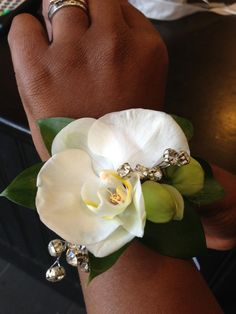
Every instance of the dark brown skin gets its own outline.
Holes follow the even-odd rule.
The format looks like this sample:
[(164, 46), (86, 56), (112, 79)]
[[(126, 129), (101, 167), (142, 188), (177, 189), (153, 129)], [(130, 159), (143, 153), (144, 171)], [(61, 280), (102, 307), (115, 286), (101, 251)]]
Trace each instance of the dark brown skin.
[[(34, 141), (41, 155), (45, 156), (39, 144), (39, 135), (35, 125), (35, 119), (55, 116), (80, 117), (86, 116), (98, 117), (108, 112), (134, 107), (159, 108), (163, 102), (168, 60), (166, 48), (160, 36), (150, 22), (138, 11), (126, 3), (121, 4), (117, 1), (102, 1), (90, 0), (90, 7), (91, 23), (83, 11), (77, 8), (65, 8), (57, 13), (53, 18), (53, 41), (49, 44), (48, 36), (52, 33), (51, 27), (47, 20), (48, 31), (47, 35), (39, 22), (30, 15), (20, 15), (14, 19), (9, 36), (9, 40), (18, 87), (33, 134)], [(46, 0), (43, 7), (47, 7)], [(99, 11), (99, 16), (95, 13)]]
[[(39, 118), (62, 116), (77, 118), (86, 116), (98, 117), (108, 112), (129, 108), (140, 107), (162, 110), (168, 61), (166, 48), (160, 36), (151, 24), (144, 16), (125, 1), (111, 0), (89, 0), (90, 19), (79, 8), (63, 8), (53, 18), (52, 27), (46, 17), (48, 2), (44, 0), (44, 14), (47, 27), (47, 33), (35, 18), (26, 14), (19, 15), (14, 19), (9, 36), (9, 42), (19, 91), (28, 119), (35, 145), (42, 159), (47, 159), (48, 155), (42, 142), (36, 123)], [(131, 246), (115, 267), (97, 279), (89, 288), (85, 288), (83, 275), (82, 277), (86, 302), (89, 313), (172, 313), (177, 305), (182, 305), (174, 313), (222, 313), (200, 275), (189, 262), (161, 256), (136, 243)], [(235, 218), (236, 200), (232, 190), (236, 180), (234, 176), (220, 169), (215, 169), (215, 174), (227, 189), (227, 197), (223, 203), (214, 205), (213, 209), (200, 209), (209, 247), (223, 249), (235, 246)], [(123, 301), (115, 311), (112, 305), (117, 306), (117, 294)], [(129, 311), (131, 302), (133, 311)], [(117, 284), (112, 284), (114, 277)], [(229, 226), (233, 232), (228, 232)], [(144, 268), (148, 262), (149, 268)], [(145, 304), (145, 309), (140, 306)]]
[(198, 209), (201, 216), (202, 221), (206, 236), (207, 244), (209, 248), (220, 250), (228, 250), (236, 247), (236, 196), (235, 192), (236, 186), (236, 176), (232, 174), (225, 170), (213, 165), (212, 167), (214, 174), (215, 178), (221, 183), (225, 190), (225, 195), (223, 199), (218, 202)]

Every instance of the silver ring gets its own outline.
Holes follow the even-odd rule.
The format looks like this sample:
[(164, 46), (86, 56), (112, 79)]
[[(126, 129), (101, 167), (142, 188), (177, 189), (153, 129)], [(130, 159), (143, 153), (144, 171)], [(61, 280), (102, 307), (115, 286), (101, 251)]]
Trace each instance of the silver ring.
[(48, 8), (48, 17), (51, 22), (52, 18), (55, 14), (57, 12), (62, 8), (72, 6), (77, 7), (81, 9), (87, 14), (88, 14), (88, 5), (86, 0), (50, 0)]

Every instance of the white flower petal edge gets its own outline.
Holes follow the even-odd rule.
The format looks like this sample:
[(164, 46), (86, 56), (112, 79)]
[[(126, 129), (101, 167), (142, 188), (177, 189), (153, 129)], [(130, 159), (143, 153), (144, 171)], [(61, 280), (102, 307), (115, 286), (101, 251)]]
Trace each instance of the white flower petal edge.
[(91, 127), (96, 120), (92, 118), (80, 118), (70, 123), (59, 132), (55, 137), (52, 144), (52, 155), (62, 152), (69, 149), (81, 149), (89, 154), (93, 161), (93, 167), (97, 174), (103, 169), (112, 169), (113, 167), (111, 162), (101, 156), (95, 156), (89, 148), (88, 145), (88, 133)]
[(131, 109), (118, 112), (109, 113), (94, 122), (91, 127), (88, 133), (88, 147), (94, 154), (102, 156), (112, 162), (115, 170), (125, 162), (129, 162), (133, 168), (137, 164), (141, 164), (147, 167), (151, 167), (157, 163), (161, 162), (164, 150), (168, 148), (174, 149), (178, 151), (183, 150), (189, 153), (189, 148), (187, 140), (182, 130), (172, 117), (165, 113), (151, 110), (141, 109)]
[(143, 237), (144, 233), (144, 229), (146, 220), (146, 214), (144, 200), (142, 192), (141, 183), (137, 176), (135, 174), (134, 177), (132, 181), (133, 189), (133, 201), (126, 210), (123, 215), (118, 217), (118, 218), (121, 222), (123, 227), (130, 233), (137, 237)]
[(55, 137), (53, 141), (51, 150), (52, 154), (53, 155), (69, 149), (81, 149), (88, 153), (89, 151), (87, 143), (87, 138), (88, 132), (92, 125), (96, 120), (97, 119), (89, 118), (82, 118), (74, 121), (70, 123), (59, 132)]
[(121, 227), (120, 227), (114, 231), (109, 237), (104, 240), (97, 243), (91, 245), (87, 245), (87, 248), (94, 256), (99, 257), (104, 257), (118, 250), (126, 244), (130, 242), (134, 237), (133, 235), (127, 232)]
[(36, 205), (40, 218), (45, 225), (69, 242), (87, 245), (93, 243), (103, 240), (119, 227), (119, 222), (114, 220), (105, 220), (93, 214), (82, 201), (81, 196), (81, 188), (85, 181), (90, 177), (92, 181), (98, 179), (94, 173), (91, 166), (91, 160), (87, 153), (80, 150), (71, 149), (55, 155), (47, 161), (40, 171), (38, 175), (37, 185), (38, 189), (36, 197)]

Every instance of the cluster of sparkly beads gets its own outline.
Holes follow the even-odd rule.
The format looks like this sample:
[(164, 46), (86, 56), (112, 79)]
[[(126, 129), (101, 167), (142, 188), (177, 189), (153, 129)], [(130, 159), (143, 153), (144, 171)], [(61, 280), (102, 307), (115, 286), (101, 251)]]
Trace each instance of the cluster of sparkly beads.
[(165, 166), (172, 166), (174, 165), (179, 166), (183, 166), (189, 163), (190, 161), (190, 157), (187, 152), (183, 151), (178, 152), (172, 149), (169, 148), (165, 150), (163, 154), (163, 159)]
[(83, 245), (76, 245), (59, 239), (55, 239), (50, 241), (48, 245), (48, 250), (50, 255), (57, 258), (52, 266), (47, 270), (46, 275), (46, 279), (51, 282), (57, 282), (61, 280), (66, 276), (66, 272), (64, 267), (60, 265), (60, 259), (63, 253), (66, 252), (66, 260), (68, 264), (75, 267), (79, 267), (81, 271), (88, 272), (90, 271), (89, 264), (89, 258), (87, 248)]
[(136, 165), (134, 169), (132, 169), (129, 163), (125, 163), (120, 166), (117, 170), (118, 175), (123, 178), (125, 177), (129, 177), (132, 173), (137, 173), (139, 176), (141, 181), (151, 180), (152, 181), (161, 181), (162, 177), (163, 177), (163, 173), (162, 169), (163, 169), (170, 166), (183, 166), (189, 163), (190, 161), (190, 157), (187, 152), (183, 151), (178, 152), (173, 149), (169, 148), (164, 151), (163, 156), (163, 161), (153, 167), (149, 168), (139, 164)]

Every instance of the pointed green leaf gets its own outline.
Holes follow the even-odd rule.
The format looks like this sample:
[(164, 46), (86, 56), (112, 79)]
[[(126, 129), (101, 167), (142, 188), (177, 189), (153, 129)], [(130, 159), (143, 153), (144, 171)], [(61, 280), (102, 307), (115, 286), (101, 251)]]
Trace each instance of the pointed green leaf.
[(35, 199), (37, 190), (36, 183), (37, 176), (39, 171), (43, 165), (43, 163), (39, 163), (25, 170), (18, 175), (10, 184), (0, 195), (1, 196), (8, 198), (10, 201), (28, 208), (35, 209)]
[(207, 205), (215, 202), (218, 201), (223, 198), (225, 193), (223, 188), (214, 178), (210, 178), (206, 177), (205, 179), (204, 186), (202, 190), (196, 194), (192, 196), (188, 197), (188, 200), (193, 203), (199, 206)]
[(193, 126), (192, 123), (187, 119), (173, 114), (171, 115), (172, 117), (181, 128), (183, 131), (188, 141), (192, 138), (194, 129), (193, 130)]
[(203, 159), (198, 157), (196, 159), (201, 165), (204, 171), (205, 175), (204, 185), (202, 190), (192, 196), (189, 196), (188, 199), (191, 202), (199, 206), (206, 205), (213, 203), (223, 198), (225, 193), (224, 189), (218, 181), (214, 179), (213, 174), (213, 172), (209, 163)]
[(56, 118), (39, 119), (37, 122), (39, 126), (42, 137), (45, 145), (49, 153), (51, 154), (51, 148), (53, 140), (57, 134), (57, 133), (74, 120), (75, 119), (60, 117)]
[(141, 241), (146, 245), (150, 247), (160, 253), (160, 254), (178, 258), (190, 258), (196, 256), (205, 252), (206, 248), (206, 244), (205, 237), (201, 222), (199, 216), (189, 202), (185, 201), (184, 218), (180, 221), (173, 221), (166, 223), (154, 223), (147, 221), (145, 228), (145, 234)]
[(89, 253), (89, 257), (90, 271), (88, 282), (89, 283), (96, 277), (106, 271), (113, 266), (118, 259), (123, 253), (128, 246), (129, 246), (131, 242), (121, 248), (117, 251), (107, 256), (102, 258), (98, 258), (93, 255), (94, 254)]

